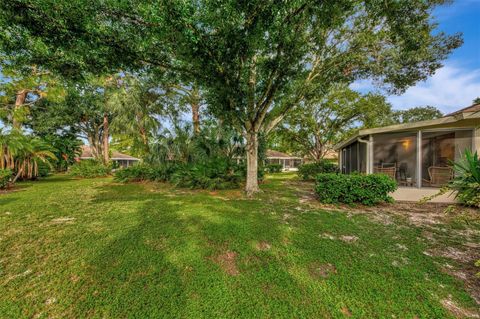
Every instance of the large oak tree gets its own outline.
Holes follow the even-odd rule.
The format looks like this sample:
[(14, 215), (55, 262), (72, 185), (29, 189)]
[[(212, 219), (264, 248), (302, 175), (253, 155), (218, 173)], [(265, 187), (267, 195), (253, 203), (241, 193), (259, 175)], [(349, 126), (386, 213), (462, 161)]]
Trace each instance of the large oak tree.
[(351, 0), (319, 1), (303, 0), (281, 1), (276, 0), (222, 1), (211, 0), (191, 1), (180, 0), (131, 2), (114, 0), (98, 1), (9, 0), (2, 2), (0, 24), (4, 29), (0, 45), (9, 50), (21, 50), (29, 58), (73, 76), (83, 69), (98, 72), (110, 71), (114, 68), (158, 69), (182, 74), (188, 82), (194, 79), (207, 91), (207, 99), (212, 112), (229, 121), (244, 134), (247, 144), (247, 193), (258, 192), (257, 172), (258, 134), (267, 134), (294, 108), (301, 107), (311, 99), (326, 93), (332, 83), (346, 83), (367, 78), (395, 93), (399, 93), (418, 81), (426, 78), (441, 66), (441, 61), (462, 42), (458, 36), (448, 36), (436, 30), (431, 16), (432, 10), (445, 0)]

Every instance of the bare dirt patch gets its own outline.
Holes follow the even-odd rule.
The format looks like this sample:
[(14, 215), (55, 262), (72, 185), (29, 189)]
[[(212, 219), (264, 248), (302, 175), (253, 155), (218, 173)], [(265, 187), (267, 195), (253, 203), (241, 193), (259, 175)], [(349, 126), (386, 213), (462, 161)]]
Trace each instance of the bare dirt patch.
[(56, 224), (61, 224), (65, 223), (66, 224), (70, 224), (74, 223), (75, 219), (76, 218), (70, 217), (59, 217), (61, 218), (56, 218), (51, 220), (51, 223)]
[(271, 245), (267, 242), (265, 241), (261, 241), (257, 243), (256, 248), (257, 250), (262, 251), (267, 251), (271, 249)]
[(348, 308), (346, 307), (342, 307), (341, 311), (343, 315), (345, 315), (347, 317), (351, 317), (352, 315), (352, 314)]
[(329, 278), (331, 276), (335, 274), (337, 274), (337, 270), (335, 266), (329, 263), (311, 262), (308, 267), (308, 271), (311, 276), (316, 279), (322, 278), (323, 279)]
[(448, 299), (443, 299), (441, 302), (444, 307), (456, 317), (459, 318), (480, 318), (480, 316), (478, 312), (474, 312), (463, 308), (459, 306), (449, 297)]
[(347, 243), (351, 243), (356, 242), (359, 238), (357, 236), (351, 235), (342, 235), (341, 237), (340, 235), (340, 240), (341, 240)]
[(236, 259), (238, 255), (236, 252), (230, 251), (226, 251), (226, 252), (217, 256), (211, 257), (211, 260), (222, 268), (222, 270), (228, 274), (228, 275), (235, 276), (240, 274), (236, 264)]
[[(291, 180), (284, 185), (294, 188), (300, 204), (310, 209), (332, 212), (346, 213), (349, 219), (361, 214), (376, 223), (387, 226), (393, 226), (399, 229), (410, 227), (404, 224), (406, 223), (421, 229), (421, 234), (416, 238), (426, 244), (427, 248), (423, 253), (427, 256), (448, 258), (452, 260), (451, 267), (447, 268), (440, 266), (446, 272), (462, 281), (473, 299), (480, 305), (480, 279), (475, 275), (480, 271), (474, 265), (475, 261), (480, 259), (480, 230), (478, 226), (480, 219), (479, 210), (451, 204), (439, 203), (400, 202), (386, 203), (371, 207), (360, 205), (353, 206), (343, 205), (330, 205), (320, 203), (314, 191), (314, 183), (310, 182)], [(323, 233), (318, 236), (323, 239), (338, 240), (342, 238), (329, 233)], [(401, 258), (393, 262), (394, 266), (401, 267), (409, 262)], [(397, 243), (396, 248), (399, 252), (408, 250), (407, 246)], [(451, 227), (455, 224), (461, 227)]]

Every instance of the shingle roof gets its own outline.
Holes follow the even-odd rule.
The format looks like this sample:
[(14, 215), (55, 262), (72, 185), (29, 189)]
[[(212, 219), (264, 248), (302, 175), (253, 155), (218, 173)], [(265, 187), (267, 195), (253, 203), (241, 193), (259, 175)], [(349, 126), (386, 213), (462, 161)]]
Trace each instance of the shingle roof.
[(454, 116), (458, 114), (472, 112), (480, 112), (480, 104), (474, 104), (472, 105), (454, 112), (448, 114), (443, 117)]
[[(139, 159), (129, 155), (121, 153), (117, 151), (112, 151), (111, 159), (126, 160), (136, 160), (138, 161)], [(90, 146), (86, 145), (82, 145), (81, 149), (82, 151), (81, 155), (80, 156), (81, 159), (88, 159), (93, 158), (93, 155)]]
[(269, 158), (298, 158), (300, 157), (292, 156), (290, 155), (285, 153), (273, 150), (267, 150), (266, 153), (266, 157)]

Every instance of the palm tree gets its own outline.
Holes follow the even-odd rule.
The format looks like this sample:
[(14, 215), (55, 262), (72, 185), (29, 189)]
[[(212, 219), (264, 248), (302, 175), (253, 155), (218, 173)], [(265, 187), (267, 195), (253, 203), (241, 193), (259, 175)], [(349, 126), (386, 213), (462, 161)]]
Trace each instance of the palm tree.
[(24, 135), (18, 130), (13, 129), (11, 132), (5, 133), (0, 129), (0, 169), (9, 169), (13, 171), (15, 175), (12, 181), (12, 184), (16, 182), (18, 178), (31, 179), (38, 176), (38, 166), (39, 162), (44, 162), (48, 163), (48, 159), (56, 159), (51, 147), (39, 139)]
[(111, 124), (111, 128), (113, 133), (120, 137), (129, 137), (133, 142), (133, 148), (144, 153), (148, 153), (149, 144), (149, 140), (152, 136), (160, 127), (159, 114), (162, 114), (163, 104), (161, 98), (162, 94), (153, 89), (149, 82), (144, 79), (140, 79), (134, 76), (128, 75), (122, 79), (123, 83), (122, 87), (111, 94), (107, 102), (107, 107), (111, 112), (115, 114)]
[(12, 182), (15, 183), (18, 178), (20, 177), (24, 179), (31, 179), (38, 176), (38, 166), (39, 162), (47, 163), (49, 165), (48, 159), (56, 160), (57, 159), (53, 152), (52, 148), (44, 142), (37, 138), (33, 138), (25, 137), (26, 141), (23, 148), (18, 151), (15, 157), (15, 168), (16, 174)]

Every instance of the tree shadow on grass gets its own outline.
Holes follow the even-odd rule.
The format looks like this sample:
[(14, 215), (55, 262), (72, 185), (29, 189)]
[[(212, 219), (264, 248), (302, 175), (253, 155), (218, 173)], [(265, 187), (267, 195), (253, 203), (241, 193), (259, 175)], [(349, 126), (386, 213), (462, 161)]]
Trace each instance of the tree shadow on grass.
[[(114, 238), (90, 259), (86, 277), (72, 311), (74, 316), (125, 317), (157, 318), (162, 317), (225, 317), (236, 316), (251, 317), (259, 314), (272, 315), (288, 311), (292, 312), (301, 305), (302, 296), (295, 281), (284, 267), (279, 253), (284, 231), (274, 217), (254, 210), (258, 202), (238, 201), (225, 201), (200, 193), (189, 196), (165, 196), (172, 194), (145, 193), (142, 185), (110, 185), (101, 187), (93, 203), (142, 203), (131, 213), (136, 219), (135, 225), (110, 236)], [(220, 259), (229, 252), (235, 257), (233, 262), (239, 273), (229, 273)], [(269, 251), (259, 251), (255, 245), (260, 241), (271, 243), (274, 247)], [(288, 295), (293, 290), (299, 290), (292, 298), (279, 298)], [(265, 294), (265, 289), (270, 289), (271, 294)]]

